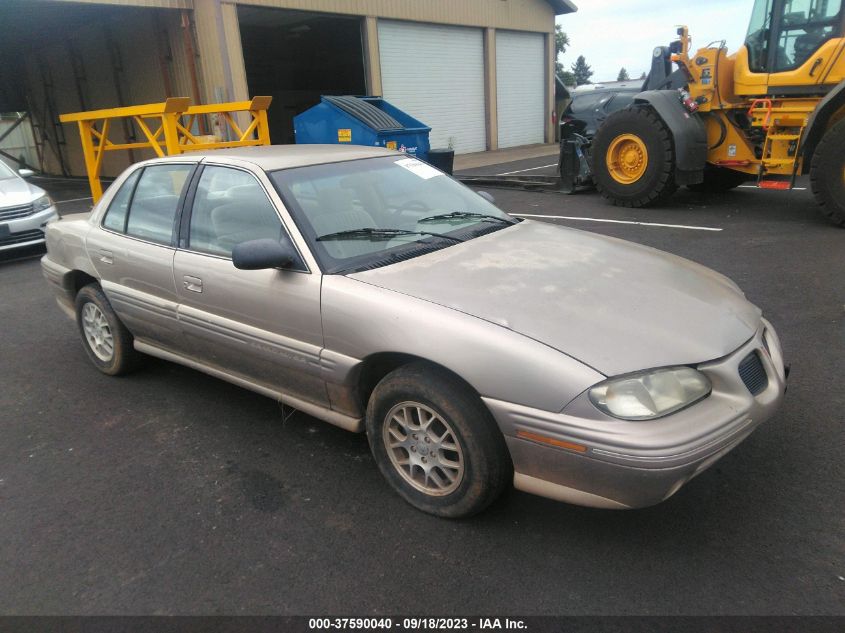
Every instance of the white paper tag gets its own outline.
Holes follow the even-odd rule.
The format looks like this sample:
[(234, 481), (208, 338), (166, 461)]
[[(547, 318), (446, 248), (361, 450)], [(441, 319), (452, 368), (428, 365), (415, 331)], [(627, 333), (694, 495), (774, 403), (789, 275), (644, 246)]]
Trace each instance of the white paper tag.
[(410, 171), (419, 177), (426, 180), (443, 174), (431, 166), (417, 159), (411, 158), (405, 158), (395, 161), (396, 164)]

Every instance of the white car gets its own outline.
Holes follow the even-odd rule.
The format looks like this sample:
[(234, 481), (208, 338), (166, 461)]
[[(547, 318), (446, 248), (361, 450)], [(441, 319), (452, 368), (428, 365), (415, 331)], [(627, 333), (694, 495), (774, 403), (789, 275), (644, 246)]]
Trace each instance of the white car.
[(17, 248), (40, 244), (45, 242), (44, 228), (48, 222), (58, 218), (57, 211), (53, 202), (44, 190), (28, 182), (23, 178), (34, 174), (29, 170), (21, 170), (17, 173), (6, 164), (0, 161), (0, 252)]

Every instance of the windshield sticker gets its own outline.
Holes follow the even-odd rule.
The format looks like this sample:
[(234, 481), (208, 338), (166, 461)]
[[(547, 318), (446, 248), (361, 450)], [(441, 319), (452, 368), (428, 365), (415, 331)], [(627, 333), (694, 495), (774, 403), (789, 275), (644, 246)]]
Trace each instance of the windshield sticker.
[(442, 173), (431, 166), (417, 159), (411, 158), (405, 158), (395, 161), (396, 164), (410, 171), (419, 177), (426, 180), (436, 176), (444, 175)]

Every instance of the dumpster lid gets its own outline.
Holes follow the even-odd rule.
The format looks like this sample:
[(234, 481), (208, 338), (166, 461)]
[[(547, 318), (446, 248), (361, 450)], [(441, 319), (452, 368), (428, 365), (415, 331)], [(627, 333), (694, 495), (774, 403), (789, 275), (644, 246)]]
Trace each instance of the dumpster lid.
[(364, 100), (354, 96), (323, 96), (324, 100), (339, 108), (349, 114), (376, 131), (380, 131), (399, 130), (404, 128), (395, 118)]

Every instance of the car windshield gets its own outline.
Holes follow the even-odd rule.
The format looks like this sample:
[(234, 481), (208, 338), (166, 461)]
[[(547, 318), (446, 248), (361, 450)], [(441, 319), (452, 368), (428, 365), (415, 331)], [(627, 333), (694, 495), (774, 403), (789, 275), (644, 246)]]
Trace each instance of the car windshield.
[(275, 171), (270, 176), (324, 271), (328, 273), (346, 272), (376, 267), (450, 246), (511, 225), (516, 221), (472, 190), (418, 159), (397, 155), (385, 157), (325, 164)]
[(16, 177), (16, 175), (13, 170), (9, 167), (2, 161), (0, 159), (0, 180), (8, 179)]

